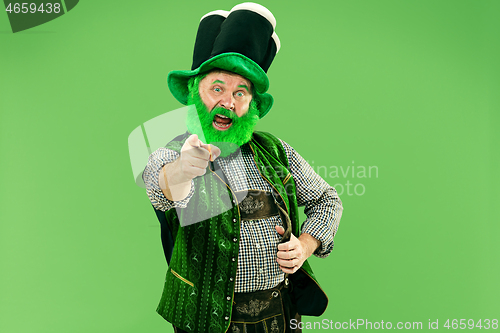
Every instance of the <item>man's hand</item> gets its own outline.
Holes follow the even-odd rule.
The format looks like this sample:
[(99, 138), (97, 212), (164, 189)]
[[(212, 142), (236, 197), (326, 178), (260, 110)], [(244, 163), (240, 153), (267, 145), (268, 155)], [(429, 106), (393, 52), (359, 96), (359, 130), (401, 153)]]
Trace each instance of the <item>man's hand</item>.
[(196, 177), (204, 175), (209, 161), (215, 160), (221, 153), (219, 148), (215, 146), (205, 144), (199, 140), (197, 135), (193, 133), (185, 142), (181, 149), (180, 156), (173, 162), (165, 165), (162, 169), (159, 175), (159, 185), (166, 198), (173, 201), (179, 201), (187, 197), (189, 193), (191, 185), (191, 180)]
[[(305, 233), (296, 238), (292, 233), (290, 241), (278, 245), (277, 260), (281, 270), (285, 273), (293, 274), (299, 269), (307, 258), (311, 256), (314, 252), (321, 244), (321, 242), (310, 235)], [(280, 226), (275, 226), (277, 233), (283, 236), (285, 229)]]
[(180, 156), (178, 160), (180, 171), (179, 177), (179, 182), (184, 182), (189, 181), (195, 177), (204, 175), (209, 161), (214, 161), (221, 153), (219, 148), (215, 146), (202, 143), (196, 134), (192, 134), (185, 142), (181, 149)]

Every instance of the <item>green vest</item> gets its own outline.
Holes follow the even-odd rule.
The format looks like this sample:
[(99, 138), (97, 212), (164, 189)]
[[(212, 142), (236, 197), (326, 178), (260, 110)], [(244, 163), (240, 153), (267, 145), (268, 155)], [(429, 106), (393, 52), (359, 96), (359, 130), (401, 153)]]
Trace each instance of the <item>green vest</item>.
[[(163, 292), (157, 311), (162, 317), (176, 326), (190, 332), (202, 332), (219, 333), (226, 332), (229, 327), (232, 309), (239, 248), (240, 230), (240, 214), (236, 195), (224, 181), (223, 174), (214, 172), (210, 166), (205, 175), (194, 179), (195, 193), (189, 202), (187, 207), (182, 209), (171, 209), (165, 212), (166, 221), (175, 243), (166, 276)], [(280, 195), (285, 204), (292, 223), (292, 232), (297, 238), (300, 233), (295, 183), (288, 169), (288, 160), (281, 142), (269, 133), (255, 132), (252, 139), (248, 144), (252, 151), (255, 162), (261, 175)], [(319, 286), (309, 264), (306, 260), (300, 269), (289, 277), (293, 287), (292, 301), (296, 304), (299, 314), (320, 316), (326, 308), (328, 299)], [(189, 134), (185, 133), (172, 141), (165, 147), (179, 152)]]

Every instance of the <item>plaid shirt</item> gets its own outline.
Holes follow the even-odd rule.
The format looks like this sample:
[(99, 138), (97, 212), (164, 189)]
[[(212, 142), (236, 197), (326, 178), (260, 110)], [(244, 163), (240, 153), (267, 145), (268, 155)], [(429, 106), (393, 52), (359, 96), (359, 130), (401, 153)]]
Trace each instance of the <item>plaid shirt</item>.
[[(329, 186), (291, 146), (281, 140), (289, 161), (289, 170), (296, 184), (298, 206), (305, 206), (306, 221), (303, 223), (301, 232), (309, 234), (321, 242), (321, 246), (316, 250), (315, 255), (322, 258), (328, 256), (334, 245), (333, 239), (338, 227), (343, 208), (341, 201), (333, 187)], [(279, 267), (277, 260), (276, 249), (281, 237), (275, 230), (276, 225), (283, 225), (280, 216), (274, 216), (269, 218), (246, 221), (241, 220), (240, 240), (237, 271), (235, 285), (235, 292), (250, 292), (272, 288), (284, 280), (284, 274)], [(253, 189), (271, 192), (270, 186), (260, 175), (253, 159), (251, 149), (246, 145), (242, 145), (240, 154), (234, 154), (225, 158), (219, 157), (217, 160), (233, 191), (241, 191)], [(164, 211), (177, 207), (185, 208), (195, 190), (192, 182), (190, 194), (183, 200), (174, 202), (165, 198), (158, 184), (159, 172), (163, 166), (176, 160), (179, 154), (174, 151), (164, 148), (160, 148), (150, 155), (148, 163), (143, 174), (143, 179), (146, 185), (148, 197), (155, 208)]]

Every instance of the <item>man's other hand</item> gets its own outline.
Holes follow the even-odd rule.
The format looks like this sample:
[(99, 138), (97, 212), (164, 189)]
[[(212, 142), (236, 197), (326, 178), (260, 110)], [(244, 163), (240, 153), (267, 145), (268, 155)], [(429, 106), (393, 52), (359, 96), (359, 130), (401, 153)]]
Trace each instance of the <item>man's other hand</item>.
[[(305, 233), (296, 238), (292, 233), (290, 241), (278, 245), (277, 260), (281, 270), (285, 273), (292, 274), (296, 272), (302, 265), (307, 258), (311, 256), (314, 252), (322, 243), (310, 235)], [(283, 227), (279, 226), (275, 226), (277, 233), (283, 235), (285, 231)]]

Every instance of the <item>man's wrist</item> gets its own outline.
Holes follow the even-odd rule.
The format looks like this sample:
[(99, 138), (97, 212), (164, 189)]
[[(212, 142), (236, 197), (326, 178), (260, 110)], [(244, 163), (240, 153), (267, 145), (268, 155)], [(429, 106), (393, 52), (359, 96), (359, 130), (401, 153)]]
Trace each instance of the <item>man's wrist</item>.
[(174, 161), (163, 166), (159, 174), (159, 185), (165, 197), (169, 200), (174, 201), (178, 201), (182, 200), (188, 196), (191, 186), (191, 179), (185, 177), (181, 170), (180, 162), (179, 158)]
[(321, 245), (321, 241), (318, 240), (311, 235), (307, 233), (302, 233), (298, 238), (301, 242), (305, 248), (307, 257), (310, 257)]

